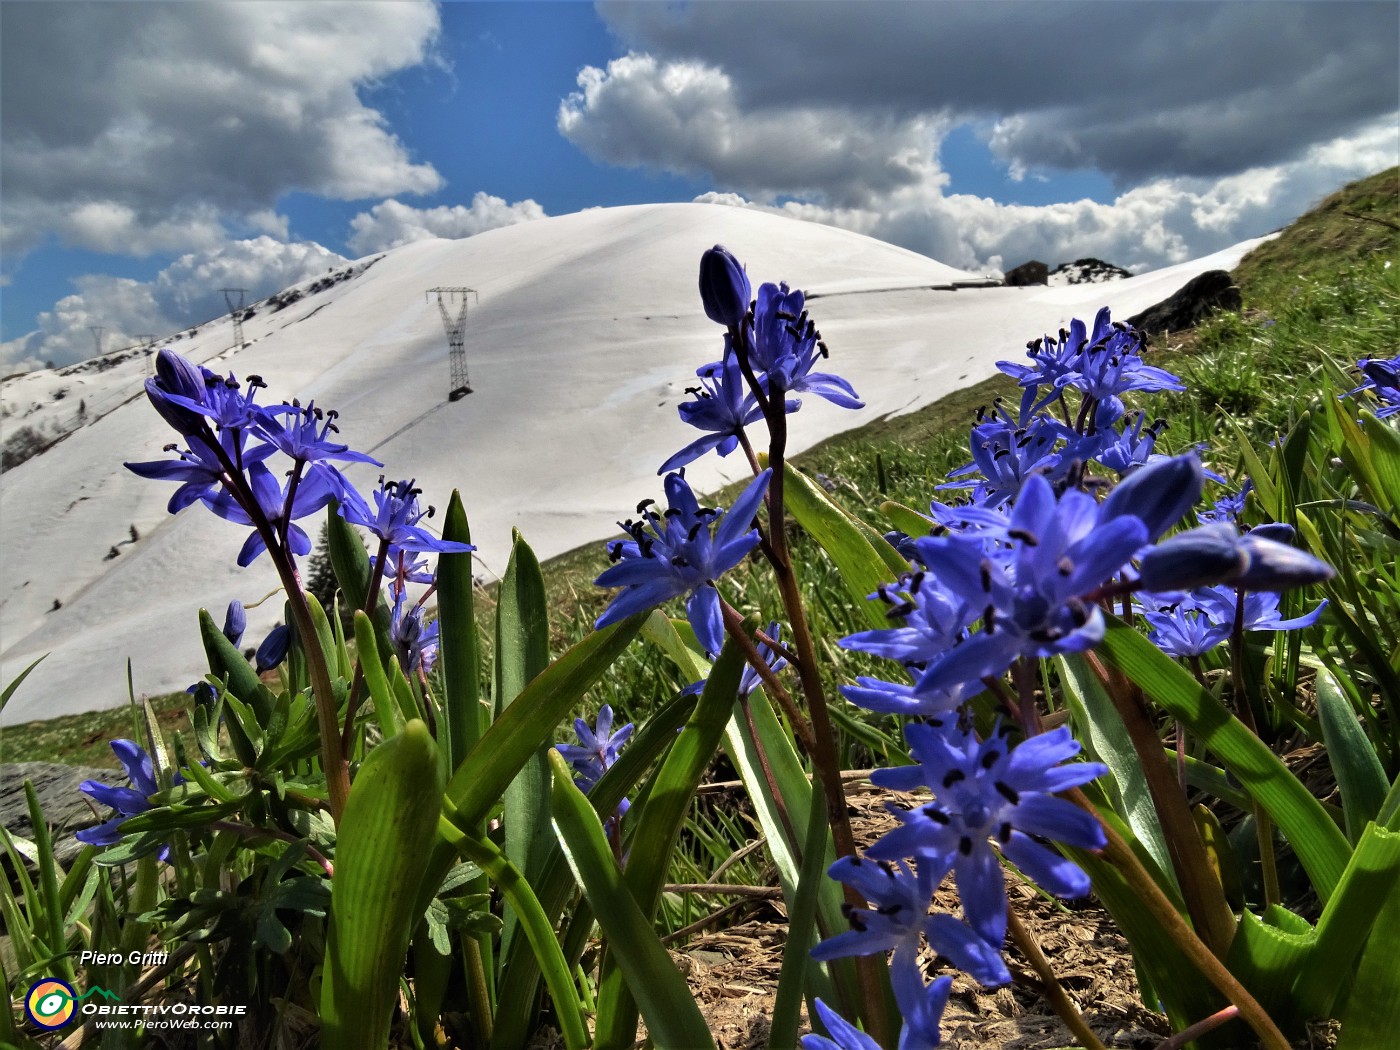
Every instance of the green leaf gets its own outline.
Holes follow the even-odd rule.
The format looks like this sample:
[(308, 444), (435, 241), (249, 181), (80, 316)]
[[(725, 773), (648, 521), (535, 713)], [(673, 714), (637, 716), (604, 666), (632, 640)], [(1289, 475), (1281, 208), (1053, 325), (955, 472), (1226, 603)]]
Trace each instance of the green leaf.
[(934, 524), (931, 518), (898, 502), (888, 500), (881, 503), (880, 508), (894, 528), (913, 538), (928, 536)]
[(1376, 915), (1371, 934), (1358, 965), (1347, 1002), (1341, 1012), (1342, 1029), (1336, 1050), (1373, 1050), (1391, 1045), (1400, 1026), (1400, 883), (1392, 883), (1384, 898), (1373, 903)]
[[(201, 638), (211, 672), (215, 679), (227, 683), (227, 692), (250, 708), (259, 726), (266, 724), (272, 709), (272, 696), (259, 680), (255, 672), (241, 652), (226, 638), (207, 610), (200, 609), (198, 616)], [(227, 720), (226, 724), (234, 751), (245, 765), (252, 766), (256, 764), (256, 750), (245, 726), (234, 724), (234, 720)]]
[(1090, 673), (1082, 655), (1066, 654), (1057, 658), (1065, 695), (1076, 729), (1076, 737), (1084, 742), (1087, 751), (1108, 766), (1120, 803), (1119, 812), (1155, 862), (1157, 871), (1178, 892), (1172, 861), (1139, 758), (1123, 721), (1097, 677)]
[[(516, 530), (510, 558), (500, 586), (496, 623), (495, 668), (495, 693), (498, 715), (515, 702), (529, 682), (545, 670), (549, 662), (549, 631), (545, 584), (536, 555)], [(511, 863), (533, 883), (553, 841), (548, 824), (549, 774), (545, 743), (541, 743), (506, 789), (504, 799), (504, 852)], [(501, 947), (506, 952), (515, 933), (516, 921), (513, 911), (507, 909)]]
[[(629, 815), (634, 830), (623, 883), (649, 922), (654, 919), (665, 877), (695, 791), (720, 742), (733, 708), (745, 662), (744, 656), (733, 640), (728, 638), (706, 682), (699, 703), (671, 749), (654, 780), (646, 800), (633, 805), (636, 816)], [(629, 1045), (636, 1037), (636, 1006), (613, 968), (606, 964), (599, 980), (598, 1013), (595, 1035), (600, 1045)]]
[(550, 760), (553, 772), (552, 821), (567, 860), (587, 898), (646, 1021), (651, 1041), (662, 1048), (705, 1048), (714, 1046), (706, 1021), (696, 1005), (683, 978), (623, 882), (595, 811), (572, 781), (568, 765), (556, 751), (551, 751)]
[(423, 911), (416, 905), (425, 856), (436, 834), (441, 811), (442, 783), (437, 748), (425, 724), (416, 720), (372, 751), (357, 774), (339, 827), (320, 1008), (326, 1045), (349, 1049), (380, 1050), (386, 1046), (409, 941)]
[(0, 692), (0, 711), (2, 711), (19, 687), (27, 677), (48, 654), (44, 654), (34, 660)]
[(1371, 463), (1375, 476), (1379, 496), (1382, 492), (1388, 498), (1390, 509), (1400, 508), (1400, 431), (1396, 427), (1378, 419), (1370, 410), (1363, 410), (1361, 415), (1364, 432), (1370, 441)]
[(1132, 628), (1111, 618), (1100, 651), (1172, 716), (1183, 722), (1218, 758), (1283, 831), (1324, 902), (1330, 898), (1352, 852), (1345, 836), (1323, 807), (1264, 743), (1184, 670)]
[(908, 569), (908, 565), (881, 538), (880, 542), (899, 561), (894, 568), (854, 522), (813, 482), (789, 464), (784, 463), (784, 493), (786, 509), (828, 554), (836, 565), (851, 597), (873, 627), (884, 628), (889, 626), (883, 605), (867, 600), (877, 589)]
[(369, 592), (372, 575), (370, 556), (354, 527), (338, 513), (338, 504), (334, 501), (327, 507), (327, 544), (332, 570), (340, 590), (353, 607), (362, 609)]
[(1354, 843), (1358, 841), (1367, 823), (1377, 817), (1385, 800), (1388, 788), (1383, 768), (1369, 739), (1359, 723), (1349, 701), (1330, 671), (1320, 668), (1316, 675), (1316, 697), (1318, 713), (1328, 757), (1340, 791), (1348, 839)]
[(641, 613), (586, 636), (536, 676), (482, 737), (448, 784), (446, 795), (463, 821), (474, 824), (485, 818), (527, 760), (544, 743), (550, 740), (557, 725), (624, 651), (647, 616)]
[(382, 733), (386, 739), (397, 735), (403, 727), (404, 722), (380, 658), (373, 625), (362, 610), (355, 610), (354, 621), (356, 642), (364, 684), (368, 691)]
[(788, 917), (788, 927), (779, 980), (772, 1013), (768, 1045), (776, 1047), (798, 1046), (798, 1028), (806, 978), (811, 964), (810, 953), (815, 944), (815, 918), (824, 872), (822, 866), (825, 859), (822, 848), (827, 837), (828, 813), (823, 792), (814, 790), (803, 845), (803, 862), (796, 897)]
[[(476, 621), (472, 555), (468, 552), (439, 555), (437, 574), (439, 649), (443, 672), (444, 694), (444, 720), (447, 726), (448, 768), (455, 772), (464, 757), (479, 739), (484, 718), (480, 703), (481, 658)], [(471, 535), (460, 492), (454, 490), (444, 518), (443, 539), (470, 544)]]

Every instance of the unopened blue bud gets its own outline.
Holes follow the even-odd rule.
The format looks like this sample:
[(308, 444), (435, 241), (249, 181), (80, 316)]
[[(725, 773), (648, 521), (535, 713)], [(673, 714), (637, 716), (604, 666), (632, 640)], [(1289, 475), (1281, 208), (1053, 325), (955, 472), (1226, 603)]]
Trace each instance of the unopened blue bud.
[(179, 433), (187, 435), (203, 431), (207, 425), (203, 416), (187, 407), (172, 402), (168, 394), (195, 401), (202, 401), (206, 388), (203, 371), (196, 365), (168, 349), (162, 349), (156, 356), (156, 376), (146, 379), (145, 388), (149, 399), (159, 414)]
[(1141, 467), (1117, 484), (1105, 502), (1100, 514), (1101, 525), (1122, 515), (1131, 515), (1140, 519), (1148, 529), (1148, 542), (1153, 542), (1179, 521), (1200, 498), (1204, 483), (1203, 467), (1195, 453), (1188, 453)]
[(1284, 523), (1270, 523), (1257, 526), (1250, 530), (1249, 535), (1256, 539), (1266, 539), (1277, 543), (1292, 544), (1297, 531), (1291, 526)]
[(743, 322), (751, 301), (751, 284), (743, 267), (733, 255), (722, 246), (717, 245), (702, 254), (699, 275), (699, 287), (706, 315), (714, 322), (735, 329)]
[(1238, 532), (1233, 525), (1221, 523), (1199, 527), (1172, 537), (1150, 550), (1140, 561), (1140, 577), (1146, 590), (1157, 592), (1194, 589), (1235, 580), (1248, 568), (1248, 556), (1242, 547)]
[(284, 660), (289, 649), (291, 636), (289, 628), (284, 624), (276, 627), (272, 630), (257, 649), (255, 657), (255, 664), (258, 675), (276, 668)]
[(1249, 563), (1243, 574), (1233, 581), (1238, 587), (1249, 590), (1278, 592), (1325, 581), (1334, 576), (1336, 572), (1331, 566), (1308, 553), (1292, 546), (1257, 536), (1257, 529), (1241, 538), (1240, 545), (1247, 555)]
[(239, 644), (246, 629), (246, 613), (240, 601), (234, 600), (229, 603), (222, 631), (225, 637), (235, 646)]

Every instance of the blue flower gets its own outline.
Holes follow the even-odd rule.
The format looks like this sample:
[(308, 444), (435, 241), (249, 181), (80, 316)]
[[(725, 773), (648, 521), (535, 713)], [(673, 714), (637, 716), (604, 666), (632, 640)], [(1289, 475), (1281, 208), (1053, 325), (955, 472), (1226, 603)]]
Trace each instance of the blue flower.
[(1382, 406), (1376, 412), (1377, 418), (1386, 418), (1400, 412), (1400, 356), (1387, 359), (1363, 359), (1358, 361), (1357, 366), (1363, 377), (1363, 382), (1344, 396), (1354, 396), (1364, 390), (1371, 390), (1380, 401)]
[[(777, 672), (788, 666), (788, 661), (765, 642), (760, 640), (757, 644), (757, 651), (772, 672)], [(738, 695), (747, 698), (761, 683), (759, 673), (753, 666), (746, 664), (741, 674)], [(764, 633), (775, 642), (781, 644), (781, 625), (771, 620)]]
[(948, 473), (949, 479), (958, 479), (979, 471), (984, 480), (979, 483), (976, 479), (949, 481), (935, 487), (941, 489), (975, 487), (973, 503), (988, 509), (1016, 496), (1026, 477), (1034, 473), (1053, 473), (1063, 461), (1055, 446), (1062, 438), (1074, 435), (1062, 424), (1043, 416), (1034, 416), (1022, 423), (1013, 419), (999, 403), (994, 409), (991, 418), (973, 427), (970, 440), (973, 462)]
[(1075, 865), (1030, 838), (1035, 835), (1089, 850), (1102, 849), (1107, 840), (1096, 818), (1054, 794), (1101, 776), (1107, 768), (1096, 761), (1060, 765), (1082, 749), (1066, 727), (1033, 737), (1012, 748), (998, 734), (980, 743), (973, 734), (911, 723), (904, 728), (916, 765), (874, 771), (873, 782), (902, 792), (928, 787), (935, 801), (908, 811), (893, 810), (903, 823), (877, 840), (867, 852), (877, 859), (915, 857), (953, 866), (967, 921), (988, 943), (999, 946), (1005, 934), (1007, 902), (1001, 868), (992, 843), (1027, 876), (1057, 897), (1080, 897), (1090, 890), (1089, 878)]
[(1226, 493), (1220, 496), (1209, 509), (1198, 510), (1197, 515), (1198, 523), (1202, 525), (1221, 523), (1236, 525), (1240, 522), (1249, 493), (1253, 487), (1252, 479), (1247, 479), (1238, 493)]
[(206, 432), (208, 427), (201, 411), (188, 407), (191, 402), (201, 402), (206, 386), (206, 376), (213, 376), (210, 372), (166, 348), (158, 352), (155, 364), (155, 375), (145, 380), (145, 391), (154, 408), (175, 430), (184, 435)]
[(573, 769), (575, 779), (585, 794), (593, 789), (606, 771), (616, 762), (621, 749), (630, 738), (635, 728), (630, 722), (613, 733), (614, 711), (605, 703), (598, 712), (593, 729), (581, 718), (575, 719), (575, 731), (579, 744), (558, 744), (556, 748)]
[[(79, 786), (79, 790), (99, 803), (117, 811), (117, 816), (95, 827), (77, 831), (74, 836), (78, 841), (99, 846), (113, 845), (122, 839), (120, 826), (127, 819), (152, 808), (149, 798), (160, 791), (150, 756), (132, 740), (119, 739), (111, 742), (112, 749), (130, 781), (131, 787), (117, 787), (93, 780), (85, 780)], [(159, 852), (160, 860), (168, 860), (169, 846), (163, 846)], [(177, 774), (176, 782), (182, 782)]]
[(1057, 501), (1049, 482), (1035, 474), (1027, 480), (1011, 513), (1008, 534), (1012, 541), (1007, 561), (987, 557), (982, 542), (962, 537), (931, 537), (915, 541), (922, 561), (942, 585), (982, 616), (985, 628), (931, 663), (917, 684), (918, 691), (947, 690), (1004, 673), (1018, 656), (1043, 656), (1088, 650), (1101, 641), (1106, 627), (1099, 606), (1082, 598), (1120, 571), (1148, 540), (1148, 529), (1138, 517), (1125, 514), (1103, 521), (1110, 504), (1099, 505), (1086, 492), (1068, 491)]
[[(380, 486), (374, 493), (375, 507), (374, 511), (354, 490), (347, 491), (340, 507), (340, 514), (346, 521), (366, 528), (388, 546), (386, 575), (390, 564), (398, 566), (402, 555), (436, 553), (464, 553), (476, 550), (473, 545), (439, 539), (418, 524), (423, 518), (432, 516), (434, 508), (430, 506), (425, 511), (420, 509), (417, 497), (421, 493), (412, 480), (394, 482), (381, 479)], [(408, 558), (408, 565), (413, 565), (413, 558)]]
[(697, 373), (703, 381), (700, 388), (688, 388), (698, 399), (680, 404), (678, 411), (684, 423), (708, 432), (672, 456), (659, 468), (658, 473), (666, 473), (685, 465), (709, 451), (717, 450), (720, 456), (726, 456), (738, 446), (738, 433), (747, 425), (763, 418), (762, 411), (753, 395), (746, 392), (745, 383), (737, 356), (731, 352), (721, 361), (703, 367)]
[(1274, 526), (1262, 526), (1240, 536), (1233, 524), (1213, 523), (1183, 532), (1165, 541), (1143, 556), (1140, 567), (1143, 586), (1150, 591), (1181, 590), (1224, 583), (1249, 591), (1282, 591), (1325, 581), (1336, 574), (1333, 568), (1310, 554), (1273, 537), (1285, 534)]
[(439, 626), (437, 620), (425, 625), (425, 611), (421, 603), (407, 607), (406, 592), (402, 589), (395, 589), (391, 616), (390, 637), (401, 667), (405, 674), (410, 676), (420, 671), (425, 674), (431, 671), (436, 659), (439, 642)]
[(333, 410), (324, 412), (312, 402), (303, 409), (295, 400), (285, 413), (291, 420), (288, 426), (269, 416), (260, 427), (260, 432), (271, 444), (294, 460), (305, 462), (323, 462), (331, 460), (366, 463), (378, 466), (384, 465), (369, 455), (351, 450), (346, 444), (333, 440), (330, 435), (339, 431), (334, 422), (339, 414)]
[(917, 872), (902, 858), (897, 865), (849, 856), (837, 860), (827, 872), (832, 879), (853, 886), (868, 903), (868, 908), (844, 907), (843, 911), (852, 928), (821, 942), (811, 951), (812, 958), (822, 961), (853, 955), (869, 955), (893, 950), (892, 971), (908, 968), (917, 973), (921, 939), (926, 937), (931, 947), (984, 985), (999, 985), (1011, 979), (995, 942), (949, 914), (928, 914), (933, 894), (952, 866), (947, 857), (926, 853), (919, 855)]
[[(1280, 594), (1272, 591), (1249, 591), (1244, 595), (1242, 630), (1255, 631), (1282, 631), (1302, 629), (1316, 623), (1329, 604), (1327, 600), (1322, 601), (1312, 611), (1297, 617), (1283, 619), (1279, 610)], [(1235, 626), (1238, 609), (1237, 602), (1238, 592), (1234, 586), (1220, 585), (1194, 592), (1190, 599), (1229, 634)]]
[[(287, 549), (294, 555), (305, 555), (311, 552), (312, 544), (307, 534), (293, 521), (320, 510), (340, 494), (335, 481), (321, 464), (312, 464), (300, 479), (291, 500), (264, 463), (254, 463), (247, 469), (248, 484), (262, 517), (278, 532), (285, 525)], [(240, 525), (252, 526), (255, 522), (227, 489), (215, 495), (202, 497), (204, 502), (216, 515)], [(245, 568), (267, 548), (261, 531), (255, 527), (245, 542), (237, 558), (237, 564)]]
[(814, 1033), (803, 1036), (801, 1040), (802, 1050), (881, 1050), (878, 1043), (827, 1006), (819, 997), (815, 1002), (816, 1012), (829, 1037)]
[(201, 369), (203, 376), (203, 388), (196, 393), (184, 389), (166, 394), (167, 401), (194, 414), (205, 416), (221, 428), (234, 429), (259, 428), (273, 420), (275, 414), (290, 410), (290, 406), (270, 409), (256, 404), (256, 391), (266, 385), (259, 376), (251, 375), (246, 378), (246, 387), (231, 372), (224, 378), (206, 369)]
[(912, 968), (903, 968), (891, 972), (892, 988), (903, 1022), (898, 1050), (931, 1050), (941, 1044), (941, 1020), (951, 991), (952, 976), (943, 976), (925, 986), (920, 974)]
[[(764, 283), (759, 289), (754, 308), (754, 319), (747, 349), (751, 364), (769, 396), (780, 396), (782, 392), (810, 392), (844, 408), (864, 408), (848, 381), (836, 375), (811, 371), (818, 357), (828, 356), (826, 346), (804, 308), (805, 296), (800, 290), (789, 290), (786, 284)], [(794, 410), (798, 403), (789, 402), (788, 411)]]
[(1184, 601), (1160, 610), (1141, 609), (1141, 614), (1150, 627), (1149, 640), (1166, 654), (1178, 658), (1200, 657), (1229, 638), (1231, 631), (1230, 624), (1216, 622), (1200, 607), (1189, 601)]
[[(181, 482), (169, 501), (167, 510), (173, 514), (207, 497), (213, 497), (222, 489), (225, 472), (224, 461), (215, 447), (206, 437), (192, 432), (188, 437), (190, 448), (179, 452), (177, 459), (123, 463), (126, 468), (143, 478)], [(247, 467), (264, 460), (276, 450), (273, 446), (265, 444), (246, 449), (246, 431), (223, 430), (217, 439), (229, 462)], [(176, 446), (170, 445), (166, 451), (177, 451)]]
[(771, 470), (765, 470), (750, 483), (727, 514), (719, 509), (701, 508), (681, 472), (668, 475), (664, 482), (669, 506), (664, 514), (648, 507), (652, 500), (639, 505), (640, 520), (619, 523), (632, 539), (608, 543), (609, 556), (614, 563), (594, 581), (600, 587), (623, 587), (594, 626), (598, 629), (682, 595), (690, 595), (686, 613), (698, 639), (707, 652), (718, 653), (722, 643), (723, 621), (715, 580), (742, 561), (759, 542), (759, 533), (750, 526), (767, 489)]

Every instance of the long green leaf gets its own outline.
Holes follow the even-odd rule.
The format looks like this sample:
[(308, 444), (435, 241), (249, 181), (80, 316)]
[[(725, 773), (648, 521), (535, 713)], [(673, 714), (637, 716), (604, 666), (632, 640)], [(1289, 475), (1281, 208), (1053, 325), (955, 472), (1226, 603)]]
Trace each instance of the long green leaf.
[[(448, 766), (454, 772), (479, 738), (484, 719), (480, 704), (481, 657), (476, 622), (472, 555), (468, 552), (439, 555), (437, 574), (439, 648), (443, 669), (444, 694), (443, 705), (447, 744)], [(454, 489), (444, 519), (442, 539), (470, 544), (470, 529), (460, 493)]]
[(1122, 807), (1120, 813), (1156, 863), (1157, 870), (1178, 891), (1172, 861), (1140, 761), (1123, 721), (1098, 679), (1088, 669), (1082, 656), (1068, 653), (1058, 658), (1065, 694), (1079, 739), (1083, 740), (1089, 753), (1108, 766)]
[(893, 568), (856, 524), (813, 482), (790, 465), (785, 463), (785, 505), (787, 510), (821, 546), (840, 570), (840, 575), (852, 600), (857, 604), (873, 627), (882, 628), (889, 626), (884, 607), (867, 599), (882, 585), (894, 579), (900, 571), (908, 571), (908, 564), (900, 558), (899, 567)]
[(1336, 1050), (1374, 1050), (1391, 1046), (1400, 1027), (1400, 883), (1393, 883), (1383, 899), (1374, 902), (1376, 916), (1371, 934), (1357, 968), (1348, 999), (1341, 1012), (1342, 1029)]
[(815, 944), (815, 917), (824, 873), (821, 866), (824, 859), (822, 847), (827, 835), (828, 815), (824, 793), (814, 790), (804, 840), (802, 869), (795, 901), (789, 913), (787, 935), (770, 1025), (769, 1046), (781, 1047), (798, 1045), (797, 1035), (804, 990), (812, 963), (810, 953)]
[(1100, 651), (1172, 716), (1186, 724), (1222, 762), (1284, 832), (1323, 902), (1330, 898), (1352, 852), (1345, 836), (1317, 799), (1313, 797), (1272, 751), (1185, 671), (1136, 631), (1117, 620), (1111, 620)]
[(380, 658), (375, 632), (372, 623), (362, 610), (356, 610), (354, 617), (355, 635), (364, 684), (368, 691), (380, 729), (385, 738), (392, 737), (401, 731), (405, 721), (401, 714)]
[(1358, 841), (1368, 821), (1375, 820), (1385, 802), (1388, 786), (1384, 771), (1372, 745), (1341, 688), (1329, 671), (1320, 668), (1316, 675), (1316, 696), (1318, 713), (1328, 757), (1340, 791), (1348, 839), (1354, 843)]
[(41, 661), (45, 659), (48, 654), (44, 654), (34, 660), (0, 692), (0, 711), (2, 711), (22, 683)]
[(325, 1045), (348, 1049), (380, 1050), (386, 1046), (408, 944), (422, 913), (416, 906), (424, 858), (436, 834), (442, 803), (442, 778), (436, 746), (425, 724), (415, 720), (371, 752), (357, 774), (339, 827), (326, 947), (321, 1007)]
[[(634, 804), (633, 832), (624, 883), (647, 920), (654, 919), (665, 877), (696, 789), (721, 740), (734, 705), (745, 660), (734, 641), (726, 640), (692, 715), (667, 756), (644, 803)], [(632, 995), (611, 965), (605, 965), (599, 984), (596, 1036), (601, 1045), (629, 1045), (636, 1037), (636, 1006)]]
[[(265, 726), (270, 718), (273, 706), (271, 693), (263, 686), (245, 657), (224, 635), (207, 610), (200, 609), (198, 616), (201, 638), (211, 672), (216, 679), (227, 682), (227, 692), (249, 706), (259, 726)], [(256, 749), (247, 731), (234, 719), (227, 719), (225, 723), (230, 737), (230, 743), (238, 757), (247, 767), (256, 765)]]
[(552, 822), (570, 866), (591, 905), (607, 939), (609, 951), (614, 954), (645, 1018), (651, 1040), (662, 1050), (696, 1050), (715, 1046), (707, 1025), (682, 977), (624, 884), (598, 818), (587, 799), (572, 782), (567, 764), (554, 750), (549, 756), (553, 771)]
[[(516, 530), (507, 569), (501, 581), (496, 621), (495, 668), (495, 700), (498, 715), (514, 703), (529, 682), (543, 671), (549, 664), (549, 632), (545, 584), (537, 557)], [(542, 743), (524, 764), (506, 790), (504, 798), (504, 852), (514, 866), (533, 882), (553, 841), (548, 824), (549, 777), (546, 744)], [(516, 932), (516, 919), (513, 909), (506, 910), (501, 941), (502, 954), (507, 952)]]

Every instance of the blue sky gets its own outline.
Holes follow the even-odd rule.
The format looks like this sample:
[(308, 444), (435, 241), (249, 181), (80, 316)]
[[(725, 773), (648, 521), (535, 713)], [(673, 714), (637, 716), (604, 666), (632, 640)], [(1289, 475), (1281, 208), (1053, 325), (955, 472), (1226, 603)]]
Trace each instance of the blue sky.
[(1092, 254), (1136, 271), (1190, 258), (1278, 227), (1346, 181), (1396, 163), (1400, 17), (1393, 3), (903, 3), (258, 3), (4, 3), (0, 145), (4, 199), (0, 371), (80, 359), (95, 350), (88, 325), (104, 325), (107, 350), (146, 332), (161, 335), (223, 312), (219, 286), (248, 287), (257, 298), (340, 262), (424, 236), (468, 236), (487, 228), (595, 206), (701, 199), (774, 210), (871, 234), (967, 269), (1009, 268), (1032, 256), (1054, 263)]

